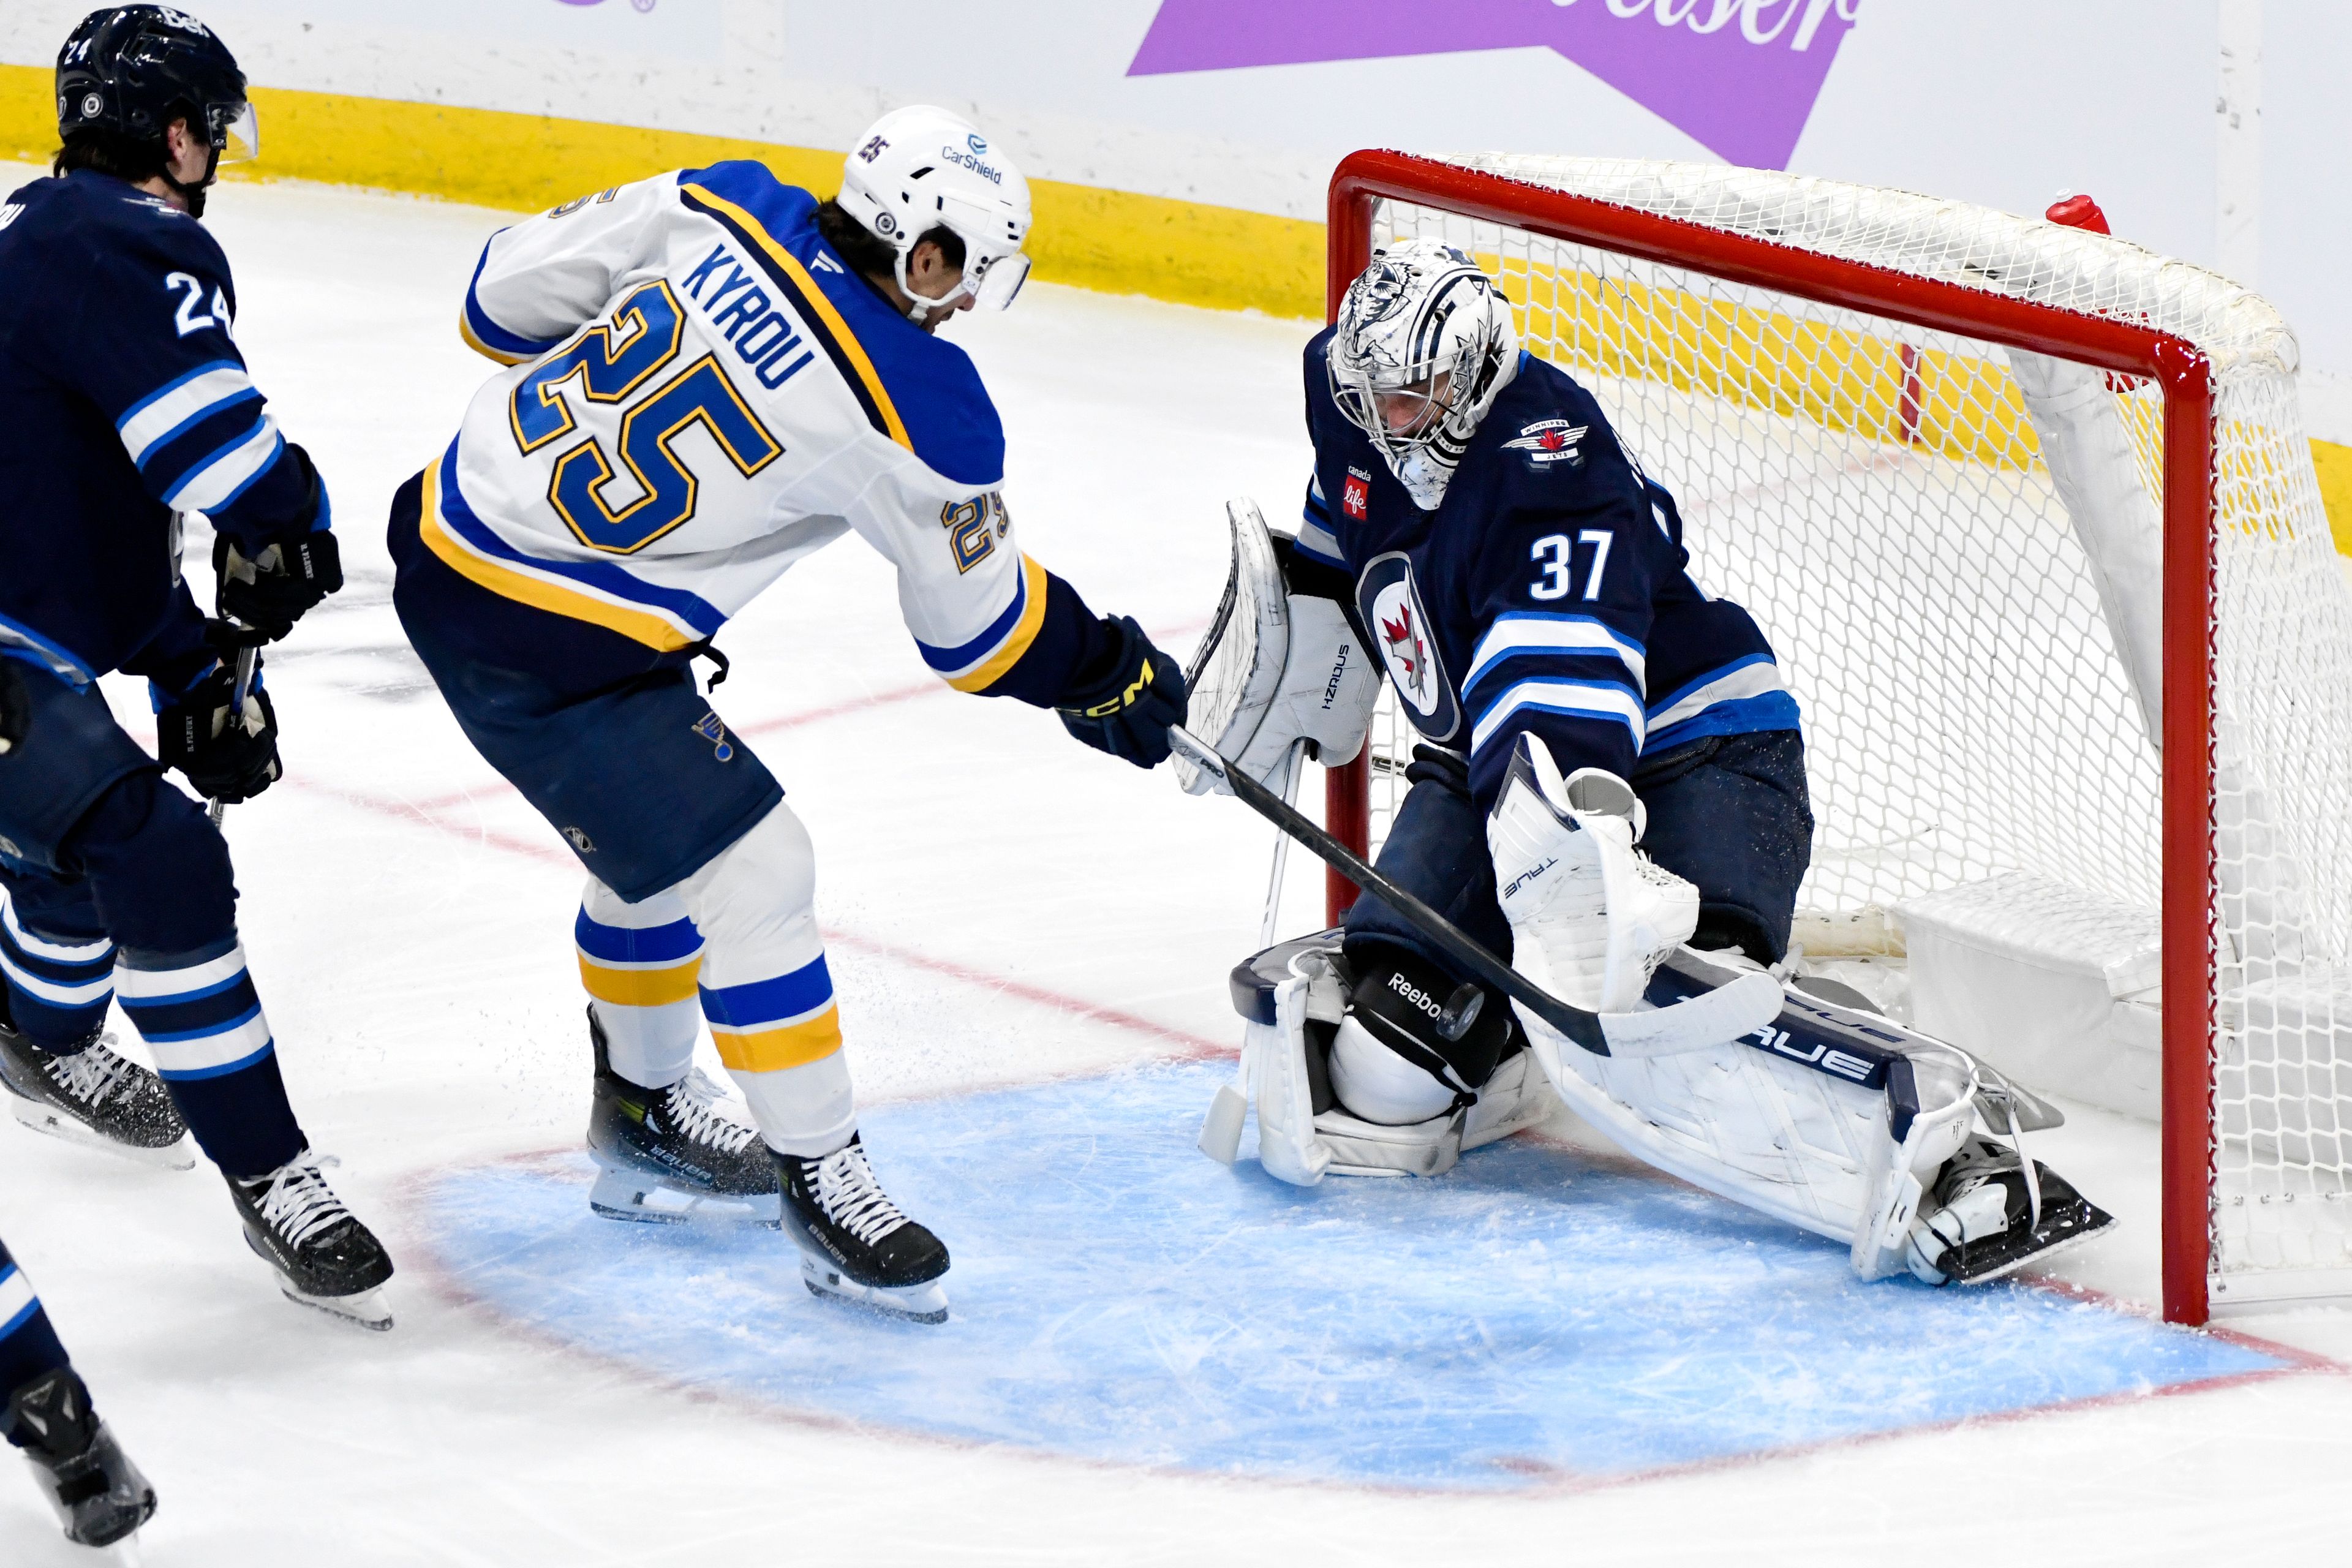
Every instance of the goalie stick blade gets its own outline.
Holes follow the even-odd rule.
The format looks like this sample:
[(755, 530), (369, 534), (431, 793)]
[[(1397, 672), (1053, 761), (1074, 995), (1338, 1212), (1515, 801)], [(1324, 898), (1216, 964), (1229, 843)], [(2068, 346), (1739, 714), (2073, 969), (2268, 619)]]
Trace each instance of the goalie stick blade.
[(1220, 1085), (1202, 1127), (1196, 1145), (1202, 1152), (1228, 1168), (1235, 1163), (1247, 1110), (1247, 1099), (1234, 1084)]
[(1780, 984), (1766, 973), (1746, 973), (1720, 986), (1667, 1006), (1639, 1012), (1600, 1015), (1601, 1030), (1612, 1055), (1631, 1058), (1666, 1056), (1723, 1044), (1769, 1026), (1780, 1011), (1784, 994)]

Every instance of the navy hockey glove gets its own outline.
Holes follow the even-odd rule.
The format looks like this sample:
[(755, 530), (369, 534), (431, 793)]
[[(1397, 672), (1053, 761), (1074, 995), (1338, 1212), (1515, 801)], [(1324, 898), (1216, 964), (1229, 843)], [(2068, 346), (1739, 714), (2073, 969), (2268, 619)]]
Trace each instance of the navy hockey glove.
[(29, 701), (16, 660), (0, 657), (0, 754), (5, 754), (25, 737), (29, 724)]
[(323, 487), (304, 448), (289, 442), (286, 452), (309, 480), (309, 497), (300, 520), (307, 531), (276, 541), (250, 560), (226, 533), (215, 537), (214, 563), (219, 585), (216, 613), (234, 618), (251, 633), (245, 641), (275, 641), (286, 637), (301, 616), (344, 585), (336, 535), (317, 524), (327, 504)]
[(1117, 663), (1104, 678), (1067, 693), (1057, 708), (1064, 726), (1079, 741), (1144, 768), (1154, 767), (1169, 756), (1168, 729), (1187, 718), (1188, 701), (1185, 683), (1177, 661), (1154, 646), (1132, 617), (1120, 617), (1102, 624), (1118, 638)]
[(274, 710), (257, 673), (239, 721), (229, 719), (236, 676), (230, 664), (216, 666), (184, 695), (159, 709), (157, 715), (158, 755), (164, 768), (178, 768), (203, 795), (227, 805), (238, 804), (258, 795), (281, 774)]

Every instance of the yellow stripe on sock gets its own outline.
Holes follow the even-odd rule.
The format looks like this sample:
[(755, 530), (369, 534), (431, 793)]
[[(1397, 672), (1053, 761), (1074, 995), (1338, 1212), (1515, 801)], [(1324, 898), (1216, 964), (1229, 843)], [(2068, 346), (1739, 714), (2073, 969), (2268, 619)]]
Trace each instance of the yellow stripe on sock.
[(829, 1005), (820, 1015), (789, 1025), (747, 1032), (712, 1026), (713, 1039), (722, 1063), (731, 1070), (762, 1072), (783, 1070), (823, 1059), (841, 1050), (843, 1043), (836, 1006)]
[(695, 998), (700, 961), (699, 955), (685, 963), (659, 969), (619, 969), (598, 964), (583, 955), (579, 961), (583, 985), (594, 999), (617, 1005), (646, 1007), (660, 1006)]

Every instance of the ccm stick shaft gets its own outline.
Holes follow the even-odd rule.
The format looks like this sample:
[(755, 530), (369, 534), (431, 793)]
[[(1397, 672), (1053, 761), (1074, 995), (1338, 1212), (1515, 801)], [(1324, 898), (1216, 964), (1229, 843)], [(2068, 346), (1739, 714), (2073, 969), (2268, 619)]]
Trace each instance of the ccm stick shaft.
[(1566, 1037), (1596, 1055), (1611, 1054), (1598, 1015), (1570, 1005), (1538, 988), (1422, 900), (1394, 883), (1320, 827), (1181, 726), (1171, 726), (1171, 743), (1195, 765), (1223, 781), (1234, 795), (1365, 889), (1378, 894), (1456, 963), (1485, 983), (1524, 1006)]

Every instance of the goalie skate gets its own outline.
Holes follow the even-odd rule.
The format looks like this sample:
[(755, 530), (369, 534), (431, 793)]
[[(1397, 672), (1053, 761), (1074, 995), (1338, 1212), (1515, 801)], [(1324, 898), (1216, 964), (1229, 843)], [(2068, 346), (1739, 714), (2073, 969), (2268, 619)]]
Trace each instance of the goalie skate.
[(2032, 1162), (2031, 1179), (2020, 1153), (1982, 1138), (1974, 1138), (1946, 1164), (1934, 1184), (1929, 1209), (1912, 1230), (1907, 1258), (1913, 1274), (1932, 1284), (1987, 1282), (2078, 1247), (2115, 1226), (2116, 1218), (2084, 1198), (2068, 1182), (2040, 1162)]
[(112, 1036), (100, 1036), (72, 1054), (46, 1051), (15, 1030), (0, 1023), (0, 1081), (8, 1091), (10, 1109), (16, 1121), (40, 1133), (145, 1164), (180, 1171), (194, 1167), (194, 1147), (165, 1087), (152, 1072), (112, 1050)]
[(855, 1133), (846, 1147), (815, 1159), (777, 1153), (774, 1160), (782, 1176), (784, 1227), (803, 1254), (803, 1280), (811, 1294), (837, 1298), (885, 1314), (927, 1323), (945, 1322), (950, 1311), (942, 1280), (950, 1262), (946, 1247), (925, 1227), (907, 1218), (884, 1192), (867, 1163), (861, 1141)]
[(606, 1037), (591, 1007), (589, 1018), (596, 1067), (587, 1143), (601, 1173), (590, 1194), (591, 1209), (605, 1218), (664, 1225), (701, 1221), (781, 1226), (780, 1197), (775, 1165), (756, 1130), (723, 1113), (724, 1093), (698, 1069), (667, 1089), (646, 1089), (622, 1078), (611, 1068)]

